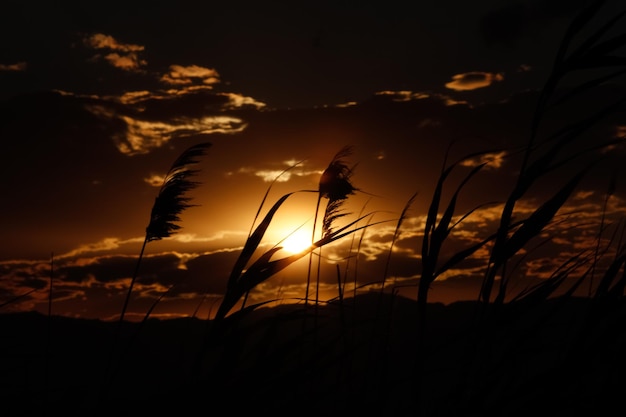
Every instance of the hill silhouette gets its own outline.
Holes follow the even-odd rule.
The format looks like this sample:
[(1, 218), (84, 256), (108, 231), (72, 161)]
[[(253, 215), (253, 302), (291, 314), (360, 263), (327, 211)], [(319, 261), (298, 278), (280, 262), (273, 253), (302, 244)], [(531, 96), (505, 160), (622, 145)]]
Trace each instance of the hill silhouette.
[(0, 314), (0, 327), (3, 333), (0, 386), (5, 417), (52, 414), (71, 415), (146, 415), (161, 411), (185, 415), (218, 410), (312, 416), (355, 414), (440, 416), (481, 415), (518, 416), (541, 411), (552, 415), (595, 414), (622, 409), (623, 375), (625, 368), (626, 329), (623, 325), (626, 310), (624, 302), (604, 303), (582, 298), (555, 298), (533, 306), (505, 305), (498, 310), (484, 309), (476, 302), (429, 304), (424, 325), (420, 328), (416, 302), (408, 298), (370, 294), (318, 306), (288, 305), (259, 309), (226, 323), (223, 331), (211, 333), (212, 321), (190, 318), (164, 320), (150, 319), (142, 323), (122, 323), (119, 348), (110, 362), (116, 323), (25, 313)]

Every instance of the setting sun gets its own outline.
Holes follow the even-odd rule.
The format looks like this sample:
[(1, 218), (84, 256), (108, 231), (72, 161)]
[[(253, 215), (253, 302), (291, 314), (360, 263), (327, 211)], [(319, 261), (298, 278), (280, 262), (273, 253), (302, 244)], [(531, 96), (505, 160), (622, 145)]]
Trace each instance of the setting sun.
[(302, 251), (308, 247), (311, 243), (311, 237), (309, 229), (298, 229), (293, 232), (288, 236), (285, 239), (280, 245), (286, 251), (292, 254), (298, 253)]

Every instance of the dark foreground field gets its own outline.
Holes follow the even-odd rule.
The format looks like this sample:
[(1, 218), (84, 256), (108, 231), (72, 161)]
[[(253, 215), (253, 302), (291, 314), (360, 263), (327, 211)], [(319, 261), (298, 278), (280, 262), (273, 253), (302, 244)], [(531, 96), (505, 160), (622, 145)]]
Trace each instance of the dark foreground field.
[[(292, 306), (258, 310), (216, 336), (203, 348), (210, 322), (196, 319), (148, 320), (141, 325), (128, 323), (120, 329), (116, 353), (111, 356), (117, 323), (44, 316), (32, 313), (0, 315), (0, 388), (2, 416), (187, 415), (218, 415), (252, 413), (301, 416), (359, 415), (398, 415), (427, 416), (624, 415), (626, 380), (626, 310), (624, 302), (598, 303), (583, 299), (552, 300), (537, 306), (506, 306), (500, 310), (481, 311), (475, 303), (430, 304), (422, 339), (419, 335), (415, 302), (402, 298), (380, 300), (376, 294), (321, 307), (316, 320), (314, 307)], [(200, 350), (206, 353), (199, 362)]]

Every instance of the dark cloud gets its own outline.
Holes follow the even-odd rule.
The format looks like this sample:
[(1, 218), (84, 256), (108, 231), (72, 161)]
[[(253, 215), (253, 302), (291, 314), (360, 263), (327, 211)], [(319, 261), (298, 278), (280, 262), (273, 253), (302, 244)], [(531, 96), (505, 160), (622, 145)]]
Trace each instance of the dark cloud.
[(63, 277), (63, 281), (70, 283), (87, 284), (91, 281), (97, 282), (103, 285), (131, 277), (136, 263), (136, 258), (127, 256), (109, 256), (111, 257), (94, 258), (87, 262), (80, 262), (76, 263), (61, 260), (57, 260), (55, 274), (58, 278)]

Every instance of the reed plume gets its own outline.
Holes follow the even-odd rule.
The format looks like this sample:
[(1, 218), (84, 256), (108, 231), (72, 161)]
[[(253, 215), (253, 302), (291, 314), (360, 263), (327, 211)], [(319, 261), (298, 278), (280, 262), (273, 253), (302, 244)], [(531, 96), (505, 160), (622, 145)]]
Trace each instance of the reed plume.
[(192, 181), (191, 177), (197, 175), (199, 170), (190, 168), (198, 162), (198, 158), (206, 153), (212, 143), (204, 142), (189, 147), (175, 160), (165, 177), (151, 211), (149, 224), (146, 228), (145, 237), (131, 281), (119, 320), (120, 322), (124, 319), (134, 284), (136, 280), (145, 249), (148, 242), (169, 237), (178, 231), (182, 227), (176, 223), (180, 221), (180, 214), (186, 209), (196, 205), (190, 203), (191, 198), (185, 195), (191, 190), (199, 185), (199, 181)]
[[(343, 215), (338, 215), (338, 211), (341, 205), (347, 198), (358, 190), (352, 183), (351, 178), (354, 171), (354, 167), (350, 168), (345, 162), (345, 158), (351, 156), (353, 152), (353, 146), (347, 145), (342, 148), (338, 151), (322, 174), (318, 186), (318, 195), (312, 233), (312, 242), (315, 242), (316, 227), (322, 199), (327, 198), (328, 202), (323, 221), (323, 232), (326, 233), (330, 230), (332, 222)], [(312, 259), (313, 253), (311, 252), (309, 256), (309, 262), (305, 295), (305, 304), (308, 304), (311, 277)], [(319, 286), (319, 256), (318, 258), (318, 288)], [(318, 302), (316, 294), (316, 304)]]
[[(145, 236), (119, 319), (116, 328), (112, 343), (101, 394), (102, 398), (106, 398), (109, 383), (112, 379), (116, 371), (111, 366), (119, 335), (139, 269), (147, 243), (151, 241), (158, 240), (171, 236), (182, 227), (175, 223), (180, 221), (180, 214), (186, 209), (194, 205), (190, 204), (190, 198), (185, 194), (200, 183), (189, 179), (200, 171), (190, 168), (197, 163), (199, 157), (205, 154), (211, 144), (206, 142), (191, 146), (181, 153), (171, 166), (164, 179), (151, 211), (149, 224), (146, 228)], [(155, 302), (144, 318), (144, 322), (154, 307)]]
[(353, 147), (348, 145), (343, 147), (339, 152), (337, 152), (323, 173), (320, 179), (318, 188), (320, 197), (326, 198), (330, 201), (343, 200), (357, 191), (360, 191), (351, 183), (351, 178), (354, 172), (354, 167), (350, 168), (343, 159), (352, 155), (353, 151)]

